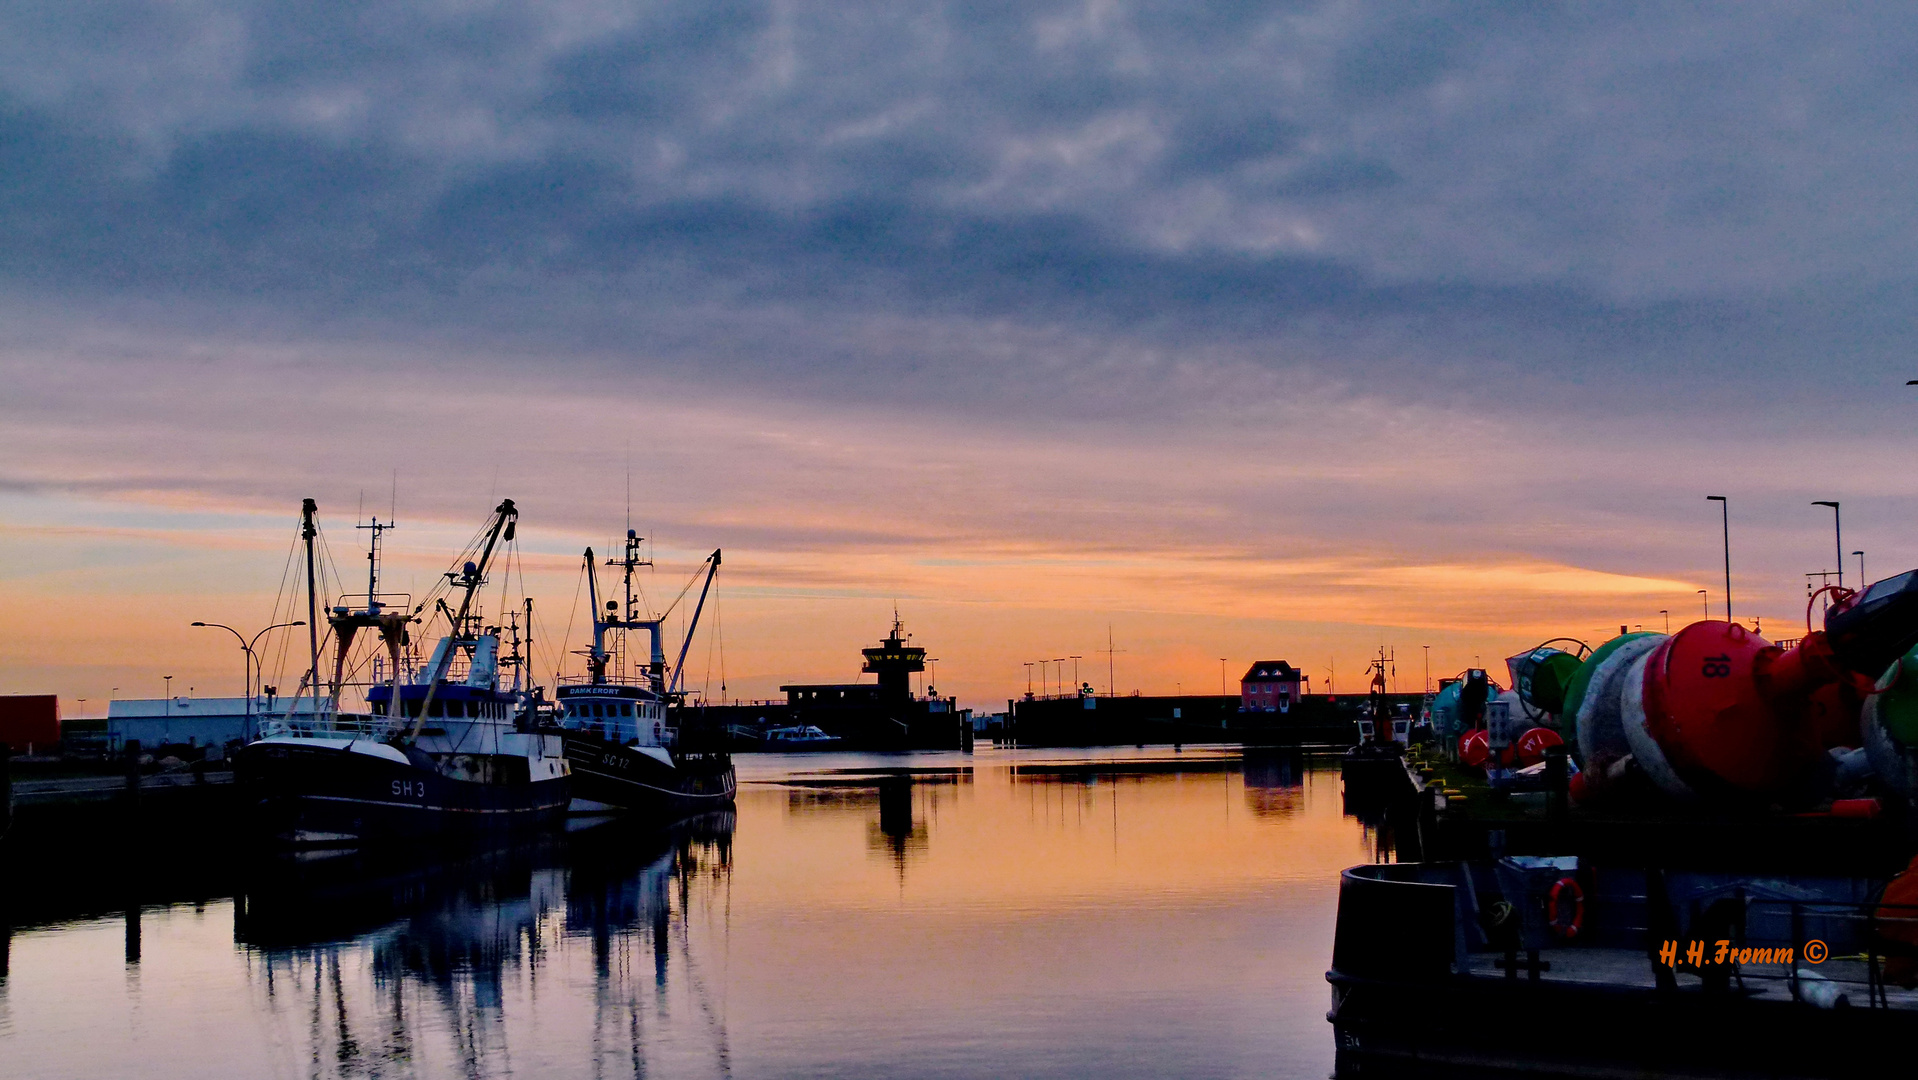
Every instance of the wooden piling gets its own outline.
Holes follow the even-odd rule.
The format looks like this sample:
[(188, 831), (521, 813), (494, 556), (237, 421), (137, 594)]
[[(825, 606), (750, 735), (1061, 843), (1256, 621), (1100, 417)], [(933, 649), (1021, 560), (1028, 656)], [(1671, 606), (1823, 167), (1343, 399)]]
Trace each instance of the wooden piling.
[(1545, 758), (1545, 768), (1547, 787), (1547, 820), (1556, 826), (1564, 824), (1569, 812), (1569, 775), (1567, 749), (1563, 744), (1547, 747)]
[(137, 739), (127, 739), (124, 745), (126, 768), (126, 800), (129, 811), (138, 809), (139, 795), (141, 782), (140, 759), (142, 751), (141, 741)]
[(0, 743), (0, 839), (4, 839), (10, 831), (13, 811), (13, 797), (10, 772), (10, 760), (11, 752), (8, 744)]

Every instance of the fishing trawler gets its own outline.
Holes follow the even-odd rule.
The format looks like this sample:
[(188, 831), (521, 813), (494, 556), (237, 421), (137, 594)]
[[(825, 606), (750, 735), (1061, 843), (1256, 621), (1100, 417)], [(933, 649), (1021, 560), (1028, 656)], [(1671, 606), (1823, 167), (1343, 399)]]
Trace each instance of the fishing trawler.
[[(586, 549), (583, 568), (593, 614), (593, 642), (585, 653), (589, 673), (556, 685), (557, 723), (573, 773), (573, 811), (583, 813), (611, 811), (634, 812), (670, 821), (731, 805), (735, 792), (735, 770), (720, 738), (702, 741), (695, 732), (683, 732), (671, 722), (667, 707), (684, 696), (680, 686), (686, 655), (722, 558), (718, 549), (701, 565), (706, 577), (670, 679), (667, 675), (663, 643), (663, 620), (679, 600), (657, 617), (642, 618), (642, 603), (634, 588), (634, 570), (651, 562), (640, 557), (640, 536), (628, 529), (623, 558), (606, 563), (623, 569), (624, 600), (600, 600), (594, 551)], [(644, 630), (651, 647), (643, 674), (628, 677), (626, 634)], [(608, 669), (617, 666), (620, 678), (613, 678)], [(609, 646), (608, 635), (619, 635)]]
[[(310, 630), (311, 664), (300, 691), (315, 695), (311, 712), (294, 712), (261, 724), (261, 737), (244, 747), (236, 758), (236, 778), (270, 836), (295, 846), (351, 846), (391, 839), (484, 831), (558, 821), (572, 796), (561, 736), (534, 727), (529, 693), (500, 687), (501, 664), (524, 664), (520, 656), (502, 657), (500, 627), (483, 625), (474, 601), (501, 546), (514, 540), (518, 510), (505, 499), (433, 593), (409, 610), (403, 598), (378, 592), (378, 534), (376, 525), (364, 604), (337, 603), (325, 612), (337, 655), (323, 695), (319, 680), (320, 638)], [(361, 629), (375, 629), (384, 647), (386, 679), (367, 687), (363, 713), (340, 708), (353, 642)], [(413, 623), (420, 622), (430, 603), (448, 625), (425, 665), (408, 665), (403, 657)], [(303, 503), (301, 532), (306, 552), (308, 625), (316, 628), (320, 613), (314, 543), (318, 532), (314, 500)]]

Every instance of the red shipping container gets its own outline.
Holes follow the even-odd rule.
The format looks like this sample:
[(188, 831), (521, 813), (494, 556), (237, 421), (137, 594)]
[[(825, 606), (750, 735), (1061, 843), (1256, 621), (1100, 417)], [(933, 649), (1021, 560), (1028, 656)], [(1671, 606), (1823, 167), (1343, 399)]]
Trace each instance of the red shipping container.
[(57, 695), (0, 695), (0, 743), (6, 744), (14, 754), (27, 754), (30, 748), (36, 755), (57, 752), (60, 739), (59, 705)]

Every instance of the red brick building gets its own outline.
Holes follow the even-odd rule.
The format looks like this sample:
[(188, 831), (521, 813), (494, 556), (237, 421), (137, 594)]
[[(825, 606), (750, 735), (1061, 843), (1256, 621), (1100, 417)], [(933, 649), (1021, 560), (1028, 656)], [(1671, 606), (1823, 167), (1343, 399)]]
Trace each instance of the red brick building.
[(60, 739), (60, 725), (58, 699), (56, 695), (0, 695), (0, 743), (6, 744), (13, 753), (23, 755), (30, 752), (40, 754), (57, 752)]
[(1302, 676), (1298, 669), (1283, 660), (1256, 661), (1241, 678), (1241, 711), (1254, 712), (1288, 711), (1300, 699)]

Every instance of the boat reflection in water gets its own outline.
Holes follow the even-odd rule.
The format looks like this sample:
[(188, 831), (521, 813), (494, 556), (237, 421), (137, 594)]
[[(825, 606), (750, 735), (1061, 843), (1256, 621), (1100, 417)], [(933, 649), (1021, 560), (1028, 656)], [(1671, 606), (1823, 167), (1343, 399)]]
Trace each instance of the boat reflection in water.
[(191, 875), (192, 844), (145, 845), (168, 856), (135, 863), (79, 835), (66, 862), (0, 853), (0, 887), (13, 928), (0, 995), (0, 1075), (55, 1078), (358, 1077), (829, 1077), (859, 1080), (1017, 1076), (1040, 1080), (1265, 1077), (1322, 1080), (1334, 1069), (1326, 974), (1342, 869), (1376, 859), (1371, 832), (1341, 813), (1338, 762), (1310, 756), (1243, 758), (1236, 748), (979, 749), (974, 752), (741, 754), (737, 813), (661, 835), (624, 826), (526, 836), (524, 845), (410, 865), (380, 850), (235, 867), (226, 853)]
[[(653, 1052), (647, 1035), (657, 1020), (675, 1009), (707, 1018), (702, 1049), (723, 1070), (728, 1051), (721, 1011), (704, 1001), (684, 921), (695, 890), (724, 890), (729, 882), (734, 814), (723, 812), (689, 820), (670, 830), (643, 830), (619, 821), (426, 866), (382, 861), (376, 853), (282, 861), (256, 868), (236, 902), (235, 936), (248, 953), (250, 978), (283, 1044), (303, 1045), (303, 1056), (327, 1075), (444, 1074), (491, 1076), (522, 1071), (559, 1043), (592, 1050), (595, 1073), (642, 1075)], [(541, 981), (595, 983), (590, 1010), (537, 1008)], [(687, 1053), (685, 1024), (674, 1025), (674, 1053)]]

